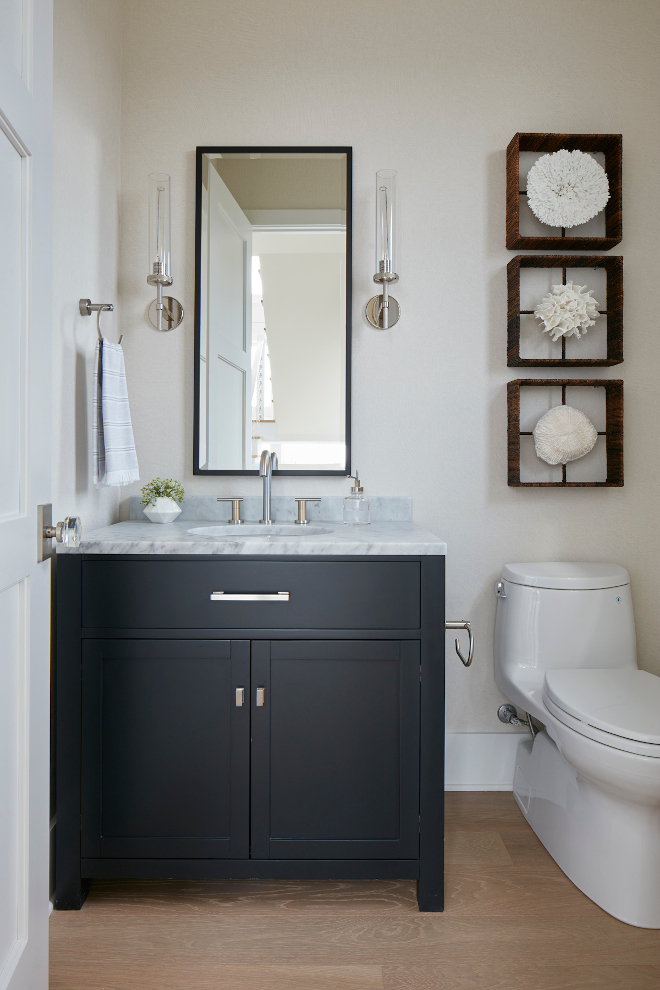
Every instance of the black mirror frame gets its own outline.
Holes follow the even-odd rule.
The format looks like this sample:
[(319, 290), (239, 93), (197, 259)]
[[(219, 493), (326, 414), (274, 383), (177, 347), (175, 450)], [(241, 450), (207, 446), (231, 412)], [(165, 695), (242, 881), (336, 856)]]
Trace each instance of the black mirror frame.
[(205, 154), (270, 153), (301, 153), (306, 152), (341, 154), (347, 155), (346, 240), (346, 398), (345, 421), (346, 445), (346, 464), (343, 470), (278, 470), (273, 473), (279, 476), (319, 477), (324, 476), (347, 477), (351, 475), (351, 352), (352, 330), (352, 147), (315, 146), (196, 146), (195, 266), (194, 353), (194, 415), (193, 438), (193, 475), (259, 476), (259, 469), (239, 470), (226, 470), (206, 469), (199, 467), (200, 327), (201, 244), (202, 196), (202, 159)]

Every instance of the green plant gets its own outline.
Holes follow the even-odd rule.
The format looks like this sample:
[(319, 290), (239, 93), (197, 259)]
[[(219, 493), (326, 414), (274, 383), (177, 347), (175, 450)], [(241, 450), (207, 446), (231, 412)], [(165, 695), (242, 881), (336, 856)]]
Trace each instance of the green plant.
[(179, 482), (172, 479), (165, 479), (155, 478), (147, 484), (141, 489), (142, 497), (141, 504), (148, 506), (155, 505), (156, 499), (160, 497), (168, 497), (180, 503), (184, 500), (184, 491), (183, 487)]

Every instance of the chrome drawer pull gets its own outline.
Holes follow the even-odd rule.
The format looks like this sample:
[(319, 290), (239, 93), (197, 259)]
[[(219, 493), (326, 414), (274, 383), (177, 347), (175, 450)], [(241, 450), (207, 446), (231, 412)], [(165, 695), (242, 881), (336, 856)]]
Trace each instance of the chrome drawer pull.
[(223, 591), (216, 591), (211, 593), (210, 598), (211, 601), (255, 601), (288, 602), (290, 593), (288, 591), (273, 593), (227, 593)]
[(260, 707), (264, 706), (265, 700), (265, 687), (257, 687), (256, 692), (256, 706)]
[(236, 707), (242, 707), (244, 703), (245, 688), (241, 687), (235, 688), (235, 701)]

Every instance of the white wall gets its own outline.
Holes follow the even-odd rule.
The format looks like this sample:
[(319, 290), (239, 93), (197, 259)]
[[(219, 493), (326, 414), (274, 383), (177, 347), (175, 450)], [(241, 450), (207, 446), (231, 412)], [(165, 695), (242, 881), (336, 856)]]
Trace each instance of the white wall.
[[(495, 602), (491, 588), (505, 561), (564, 558), (618, 561), (631, 571), (642, 667), (660, 673), (657, 643), (660, 460), (656, 425), (660, 415), (660, 339), (657, 310), (660, 130), (658, 122), (660, 7), (647, 0), (458, 0), (337, 0), (333, 4), (295, 0), (126, 0), (123, 7), (121, 305), (135, 432), (143, 479), (158, 475), (179, 477), (190, 494), (258, 494), (258, 479), (192, 478), (194, 244), (194, 149), (197, 144), (353, 145), (354, 150), (353, 465), (358, 467), (368, 493), (413, 495), (414, 518), (448, 542), (448, 616), (473, 619), (478, 644), (473, 668), (463, 669), (448, 638), (448, 730), (455, 732), (499, 732), (496, 709), (502, 699), (494, 686), (491, 648)], [(506, 485), (506, 381), (521, 376), (506, 367), (506, 265), (513, 253), (505, 251), (505, 147), (516, 131), (623, 132), (624, 145), (624, 244), (626, 276), (625, 365), (594, 373), (626, 379), (625, 487), (620, 490), (515, 490)], [(179, 331), (158, 335), (146, 321), (147, 174), (158, 169), (172, 174), (174, 291), (187, 311)], [(384, 166), (398, 169), (400, 230), (397, 296), (404, 314), (395, 329), (376, 333), (363, 321), (363, 306), (373, 293), (374, 172)], [(275, 480), (275, 493), (340, 494), (349, 488), (338, 479)], [(84, 278), (73, 294), (101, 291)], [(77, 347), (91, 333), (77, 330)]]
[[(54, 519), (80, 514), (85, 531), (117, 520), (119, 488), (95, 490), (92, 478), (91, 444), (93, 362), (96, 339), (96, 318), (79, 316), (79, 297), (118, 304), (118, 263), (121, 79), (121, 0), (54, 0), (53, 281), (52, 495)], [(103, 315), (103, 330), (110, 339), (117, 339), (117, 313)]]

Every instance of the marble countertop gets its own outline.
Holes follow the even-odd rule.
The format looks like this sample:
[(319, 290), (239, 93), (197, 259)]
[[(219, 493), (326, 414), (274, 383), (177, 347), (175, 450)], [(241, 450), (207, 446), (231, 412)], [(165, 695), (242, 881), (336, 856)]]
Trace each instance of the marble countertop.
[[(361, 556), (382, 555), (446, 555), (446, 542), (411, 522), (395, 521), (377, 521), (365, 526), (345, 526), (341, 523), (319, 520), (314, 527), (324, 532), (305, 532), (291, 524), (274, 523), (275, 535), (269, 535), (267, 526), (255, 536), (248, 535), (256, 526), (246, 523), (246, 534), (241, 533), (242, 528), (215, 521), (190, 520), (159, 524), (135, 520), (118, 523), (83, 535), (81, 546), (75, 550), (58, 546), (57, 553), (96, 554), (182, 554), (279, 556), (284, 555), (352, 555)], [(192, 533), (188, 530), (206, 527), (217, 529), (220, 533), (209, 536)]]

